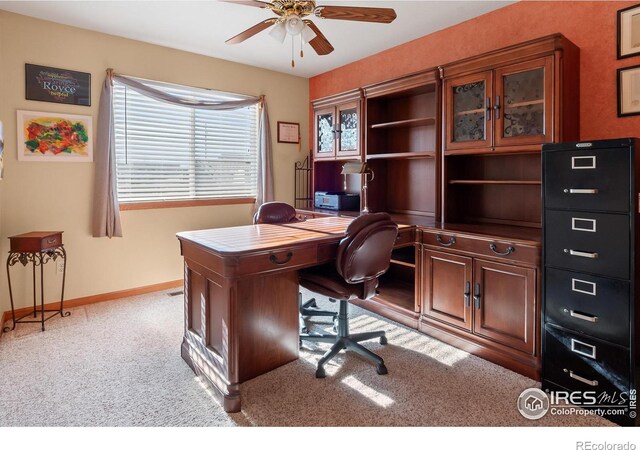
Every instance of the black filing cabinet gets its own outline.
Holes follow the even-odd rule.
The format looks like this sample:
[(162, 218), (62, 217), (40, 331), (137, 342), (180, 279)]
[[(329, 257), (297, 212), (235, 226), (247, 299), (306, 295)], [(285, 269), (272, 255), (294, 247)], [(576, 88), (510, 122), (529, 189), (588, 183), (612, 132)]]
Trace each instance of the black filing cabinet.
[(640, 198), (635, 180), (635, 174), (640, 172), (636, 138), (543, 145), (542, 157), (543, 175), (543, 278), (542, 381), (543, 389), (550, 392), (570, 392), (572, 403), (600, 410), (607, 419), (625, 425), (637, 425), (636, 391), (638, 384), (638, 366), (640, 359), (637, 331), (640, 326), (640, 312), (636, 306), (638, 297), (636, 282), (639, 268), (636, 244), (639, 238), (636, 224), (640, 207)]

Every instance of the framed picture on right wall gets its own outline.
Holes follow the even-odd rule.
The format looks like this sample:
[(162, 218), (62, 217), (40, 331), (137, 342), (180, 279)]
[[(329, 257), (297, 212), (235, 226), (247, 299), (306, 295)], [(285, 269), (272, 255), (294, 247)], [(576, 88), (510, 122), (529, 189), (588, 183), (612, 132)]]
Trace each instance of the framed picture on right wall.
[(617, 55), (618, 59), (630, 57), (640, 54), (640, 5), (636, 5), (618, 11), (617, 24)]
[(640, 65), (617, 69), (618, 104), (618, 117), (620, 117), (640, 114)]

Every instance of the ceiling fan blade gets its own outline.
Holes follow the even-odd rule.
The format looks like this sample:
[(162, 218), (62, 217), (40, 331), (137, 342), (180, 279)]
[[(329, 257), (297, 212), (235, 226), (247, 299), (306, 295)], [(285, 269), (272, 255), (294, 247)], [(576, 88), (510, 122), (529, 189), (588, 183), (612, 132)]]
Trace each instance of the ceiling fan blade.
[(231, 38), (226, 41), (227, 44), (238, 44), (266, 29), (273, 25), (277, 20), (276, 18), (272, 18), (259, 23), (248, 29)]
[(324, 35), (321, 32), (315, 24), (315, 23), (310, 20), (304, 20), (304, 23), (317, 35), (309, 41), (309, 45), (315, 50), (318, 55), (325, 55), (329, 54), (334, 51), (334, 48)]
[(314, 14), (319, 18), (358, 21), (384, 23), (390, 23), (397, 17), (395, 11), (391, 8), (356, 7), (346, 6), (331, 6), (319, 6), (314, 10)]
[(271, 3), (261, 1), (257, 0), (223, 0), (224, 2), (242, 5), (263, 8), (269, 8), (272, 6)]

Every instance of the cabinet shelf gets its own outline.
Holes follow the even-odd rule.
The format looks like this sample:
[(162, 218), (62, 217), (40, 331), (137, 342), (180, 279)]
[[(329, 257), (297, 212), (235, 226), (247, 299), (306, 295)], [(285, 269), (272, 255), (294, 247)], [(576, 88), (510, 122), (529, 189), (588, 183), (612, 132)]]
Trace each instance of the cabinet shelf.
[(478, 109), (462, 111), (458, 112), (453, 115), (457, 116), (460, 116), (474, 114), (484, 113), (486, 110), (486, 108), (480, 108)]
[(529, 180), (449, 180), (448, 184), (479, 185), (477, 184), (494, 185), (541, 185), (541, 181)]
[(370, 128), (374, 129), (395, 128), (410, 128), (414, 127), (430, 125), (434, 125), (437, 120), (433, 117), (424, 117), (422, 118), (417, 118), (397, 121), (382, 123), (378, 123), (370, 125)]
[(378, 159), (398, 159), (421, 158), (435, 158), (435, 151), (419, 151), (417, 152), (396, 152), (373, 154), (367, 154), (366, 158), (367, 160)]
[(526, 101), (508, 104), (504, 105), (505, 109), (517, 108), (522, 107), (538, 105), (544, 106), (544, 99), (537, 99), (539, 100)]

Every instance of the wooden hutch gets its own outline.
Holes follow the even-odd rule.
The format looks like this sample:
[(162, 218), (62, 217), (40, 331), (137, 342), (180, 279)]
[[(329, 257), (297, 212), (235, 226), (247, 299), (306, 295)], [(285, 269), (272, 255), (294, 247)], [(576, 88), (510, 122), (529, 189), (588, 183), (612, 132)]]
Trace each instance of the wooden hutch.
[[(541, 164), (542, 143), (578, 140), (579, 88), (579, 49), (564, 37), (556, 34), (327, 98), (314, 101), (314, 191), (335, 191), (360, 192), (363, 177), (339, 174), (346, 159), (366, 162), (376, 175), (368, 186), (370, 211), (388, 211), (398, 223), (416, 225), (413, 233), (403, 233), (393, 254), (391, 268), (380, 280), (380, 295), (358, 305), (533, 378), (540, 379)], [(359, 212), (315, 210), (300, 212), (310, 218), (326, 214), (355, 215)]]

